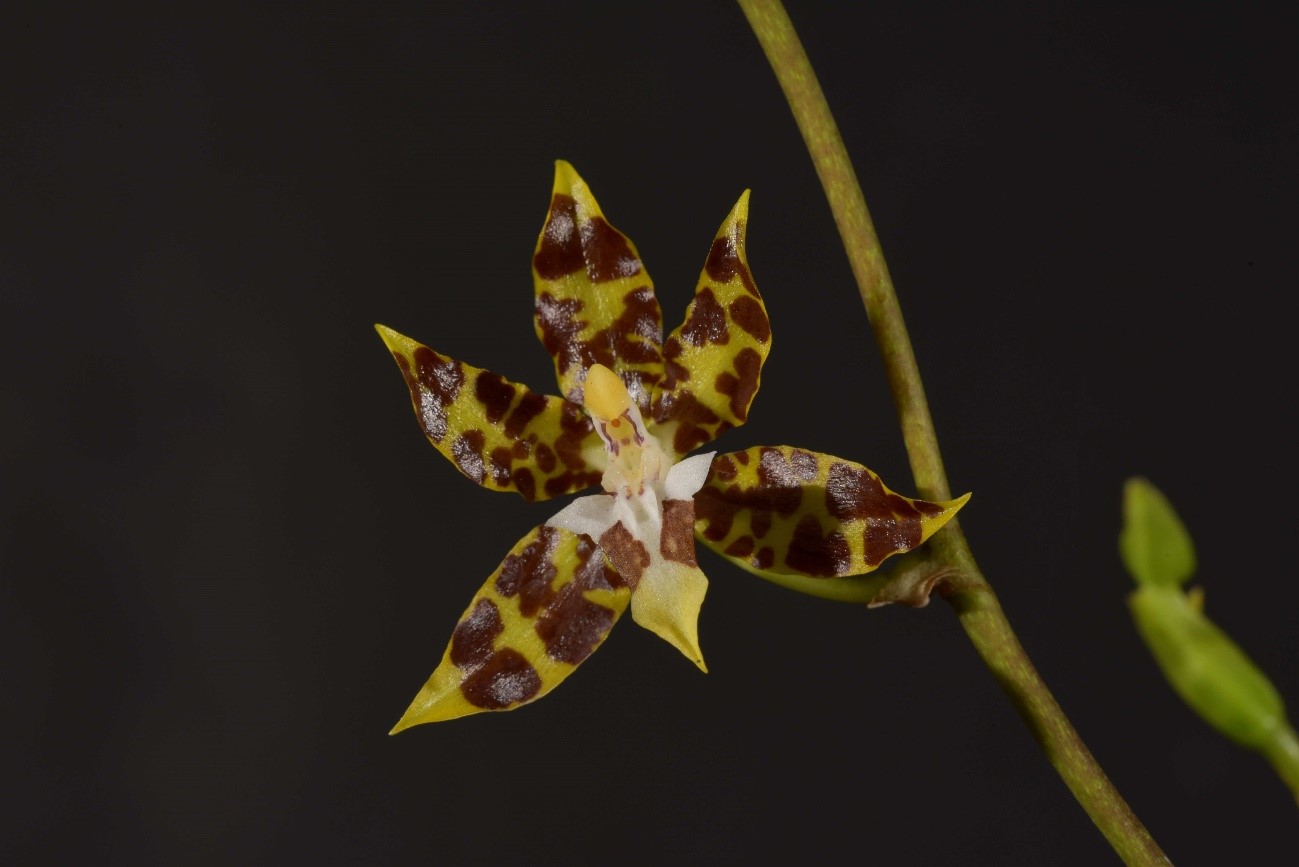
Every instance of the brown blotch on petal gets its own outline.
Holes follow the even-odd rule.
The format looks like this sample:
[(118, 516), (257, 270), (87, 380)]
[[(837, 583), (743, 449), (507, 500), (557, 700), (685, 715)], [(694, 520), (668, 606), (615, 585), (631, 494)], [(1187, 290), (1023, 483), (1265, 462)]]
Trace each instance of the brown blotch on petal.
[(643, 575), (644, 569), (650, 565), (651, 557), (644, 544), (633, 537), (629, 530), (620, 521), (604, 533), (598, 541), (599, 547), (603, 550), (628, 586), (634, 590), (638, 585)]
[(747, 347), (738, 353), (733, 361), (735, 373), (723, 372), (718, 374), (715, 381), (715, 387), (721, 393), (730, 396), (730, 408), (735, 417), (742, 421), (746, 419), (748, 410), (754, 396), (758, 390), (763, 357), (754, 349)]
[(759, 465), (757, 471), (761, 487), (786, 488), (799, 488), (817, 477), (817, 457), (811, 453), (798, 449), (789, 450), (788, 455), (780, 448), (765, 447), (760, 450)]
[(672, 335), (664, 342), (662, 351), (664, 364), (664, 369), (661, 387), (666, 391), (671, 391), (677, 383), (689, 381), (691, 375), (688, 369), (676, 360), (685, 352), (678, 336)]
[(891, 511), (886, 504), (884, 488), (880, 480), (864, 468), (854, 467), (841, 462), (835, 462), (830, 467), (826, 483), (825, 502), (828, 513), (841, 520), (863, 519), (873, 516), (878, 518), (890, 515)]
[(887, 492), (886, 501), (890, 509), (897, 515), (903, 517), (910, 518), (918, 514), (918, 504), (899, 494), (891, 492)]
[(504, 631), (504, 625), (497, 607), (491, 600), (480, 599), (470, 613), (457, 624), (452, 636), (449, 657), (452, 663), (463, 669), (467, 669), (480, 665), (491, 656), (495, 639)]
[(528, 545), (518, 554), (508, 556), (502, 564), (495, 585), (498, 591), (507, 598), (518, 596), (521, 615), (531, 618), (554, 597), (552, 583), (558, 572), (553, 562), (553, 557), (559, 536), (557, 529), (547, 526), (542, 526), (536, 539)]
[(630, 586), (620, 573), (612, 566), (596, 543), (589, 536), (579, 535), (575, 553), (583, 567), (576, 571), (581, 580), (583, 589), (618, 589)]
[(536, 494), (536, 482), (533, 474), (527, 467), (520, 467), (513, 472), (512, 479), (516, 487), (524, 498), (529, 501), (535, 500)]
[(487, 420), (494, 424), (500, 421), (505, 415), (513, 401), (516, 391), (515, 387), (498, 374), (484, 370), (479, 373), (475, 382), (475, 397), (484, 407)]
[(578, 231), (576, 202), (573, 197), (557, 192), (553, 197), (538, 249), (533, 260), (533, 267), (542, 278), (549, 280), (557, 280), (583, 269), (586, 264), (583, 255), (581, 238)]
[(555, 497), (570, 491), (579, 490), (600, 483), (603, 475), (597, 471), (579, 472), (566, 471), (546, 480), (544, 484), (544, 489), (548, 497)]
[(769, 319), (762, 305), (751, 296), (740, 296), (731, 302), (728, 309), (732, 318), (743, 329), (761, 343), (765, 343), (770, 339), (771, 333)]
[(392, 356), (399, 367), (401, 373), (409, 388), (413, 393), (417, 388), (417, 380), (412, 371), (410, 363), (402, 353), (396, 352), (391, 352)]
[(727, 500), (719, 489), (705, 485), (694, 497), (697, 520), (704, 523), (703, 533), (705, 537), (714, 542), (720, 542), (730, 534), (735, 516), (739, 509), (738, 505)]
[[(657, 372), (628, 370), (623, 368), (623, 364), (639, 364), (656, 365), (661, 361), (660, 346), (662, 339), (661, 311), (651, 287), (643, 286), (626, 293), (623, 298), (624, 310), (609, 326), (599, 330), (587, 340), (571, 339), (564, 351), (565, 363), (587, 369), (598, 363), (617, 370), (627, 384), (633, 396), (648, 395), (649, 389), (658, 379)], [(580, 401), (581, 387), (568, 396), (570, 400)], [(644, 387), (636, 389), (636, 381), (640, 381)]]
[(586, 659), (613, 625), (615, 614), (612, 610), (585, 599), (573, 582), (563, 588), (556, 600), (538, 621), (535, 628), (546, 647), (547, 656), (575, 666)]
[(583, 307), (583, 302), (576, 299), (561, 299), (543, 291), (537, 295), (535, 303), (535, 319), (544, 347), (557, 360), (558, 370), (564, 371), (581, 362), (582, 341), (577, 336), (588, 323), (576, 317)]
[(697, 567), (693, 530), (695, 512), (693, 500), (675, 500), (669, 499), (662, 502), (662, 530), (660, 540), (660, 549), (663, 558)]
[(571, 469), (585, 469), (586, 463), (581, 454), (582, 443), (594, 429), (592, 423), (579, 406), (570, 401), (564, 405), (560, 420), (562, 434), (555, 440), (554, 449), (561, 462)]
[[(679, 387), (675, 392), (661, 395), (654, 408), (654, 422), (676, 421), (678, 426), (673, 436), (673, 448), (679, 454), (687, 454), (713, 438), (712, 427), (719, 425), (720, 419), (711, 409), (697, 399), (691, 391)], [(728, 429), (730, 425), (721, 425), (716, 432)]]
[(540, 443), (536, 446), (535, 453), (535, 458), (537, 465), (541, 471), (548, 474), (555, 468), (557, 459), (555, 453), (549, 446), (544, 443)]
[(504, 432), (507, 437), (518, 438), (530, 422), (545, 409), (546, 401), (543, 396), (526, 390), (523, 396), (505, 421)]
[(945, 509), (944, 505), (924, 500), (909, 500), (907, 504), (925, 515), (934, 515), (941, 514)]
[(480, 667), (463, 680), (459, 688), (467, 701), (478, 707), (491, 710), (500, 710), (531, 699), (537, 695), (541, 687), (541, 679), (539, 674), (522, 654), (510, 647), (496, 652)]
[(401, 356), (395, 356), (416, 402), (421, 425), (427, 435), (437, 443), (446, 435), (447, 425), (446, 407), (455, 400), (463, 384), (465, 376), (462, 365), (457, 360), (441, 356), (426, 347), (420, 346), (415, 349), (413, 355), (414, 367), (413, 371)]
[(482, 452), (485, 444), (485, 436), (482, 431), (475, 429), (470, 429), (461, 434), (453, 443), (451, 449), (454, 461), (464, 474), (477, 483), (482, 484), (485, 477), (485, 465)]
[(823, 536), (820, 524), (815, 515), (804, 515), (796, 527), (785, 557), (786, 564), (791, 568), (809, 575), (827, 577), (848, 573), (851, 563), (851, 553), (846, 539), (836, 530)]
[[(714, 239), (705, 264), (705, 269), (710, 278), (720, 283), (727, 283), (738, 274), (745, 289), (754, 296), (759, 295), (749, 270), (739, 256), (735, 241), (731, 234)], [(741, 232), (741, 227), (737, 227), (737, 234)]]
[(623, 297), (624, 310), (613, 324), (616, 330), (623, 335), (635, 335), (655, 347), (659, 346), (663, 343), (661, 309), (653, 290), (648, 286), (640, 286), (626, 293)]
[(580, 537), (576, 549), (578, 562), (573, 579), (564, 586), (534, 627), (546, 646), (547, 656), (575, 666), (586, 659), (609, 631), (616, 617), (615, 612), (584, 597), (586, 591), (597, 589), (611, 590), (625, 585), (618, 573), (608, 565), (597, 547), (585, 537)]
[(598, 283), (632, 276), (643, 269), (625, 237), (598, 215), (580, 223), (575, 200), (564, 193), (555, 193), (552, 198), (551, 207), (533, 263), (538, 274), (548, 280), (557, 280), (585, 268), (590, 279)]
[(690, 308), (688, 317), (680, 330), (681, 337), (691, 344), (697, 347), (711, 343), (722, 345), (728, 343), (730, 338), (725, 310), (717, 300), (711, 288), (703, 287), (696, 295)]
[(512, 450), (508, 447), (501, 446), (493, 449), (490, 454), (490, 465), (492, 478), (499, 486), (504, 486), (510, 482), (513, 459)]
[(729, 545), (723, 552), (727, 555), (738, 558), (747, 558), (753, 551), (755, 547), (755, 541), (753, 537), (745, 535), (738, 538)]
[[(623, 310), (610, 326), (593, 336), (592, 342), (602, 341), (608, 344), (610, 353), (616, 361), (639, 363), (654, 363), (660, 360), (660, 347), (663, 341), (661, 311), (656, 297), (651, 287), (643, 286), (630, 291), (623, 296)], [(640, 340), (632, 340), (633, 335)]]
[(750, 456), (747, 450), (735, 453), (734, 455), (740, 464), (747, 466), (750, 461)]
[[(697, 517), (707, 522), (703, 530), (705, 537), (713, 541), (720, 541), (729, 535), (736, 515), (742, 510), (747, 510), (751, 531), (759, 538), (764, 537), (771, 527), (773, 513), (788, 515), (798, 510), (802, 502), (803, 488), (778, 449), (767, 449), (773, 457), (763, 456), (763, 464), (772, 463), (764, 475), (763, 465), (759, 466), (760, 485), (750, 488), (734, 485), (723, 488), (714, 483), (705, 484), (695, 496), (694, 501)], [(785, 468), (773, 473), (773, 467)]]
[(442, 356), (427, 347), (420, 346), (415, 349), (414, 354), (416, 377), (421, 385), (437, 397), (443, 406), (451, 404), (456, 398), (464, 382), (465, 377), (462, 365), (454, 359)]
[(725, 481), (730, 481), (734, 479), (737, 473), (737, 469), (732, 459), (728, 456), (722, 456), (715, 459), (710, 468), (710, 479), (715, 478)]
[(751, 563), (761, 569), (769, 569), (774, 565), (775, 559), (775, 551), (770, 547), (764, 547), (759, 549), (752, 559)]
[(911, 550), (920, 544), (922, 535), (919, 517), (914, 512), (911, 516), (891, 515), (886, 518), (868, 518), (863, 536), (864, 540), (864, 559), (870, 566), (876, 566), (889, 556), (895, 553)]
[(920, 543), (921, 535), (920, 513), (909, 500), (885, 489), (880, 479), (864, 467), (855, 467), (842, 462), (831, 464), (827, 479), (825, 501), (827, 512), (841, 520), (863, 520), (867, 523), (864, 531), (865, 559), (869, 565), (876, 566), (893, 553), (910, 550)]
[(633, 251), (627, 239), (600, 216), (596, 216), (587, 222), (580, 224), (579, 229), (586, 260), (587, 274), (593, 282), (604, 282), (633, 276), (642, 270), (642, 263)]

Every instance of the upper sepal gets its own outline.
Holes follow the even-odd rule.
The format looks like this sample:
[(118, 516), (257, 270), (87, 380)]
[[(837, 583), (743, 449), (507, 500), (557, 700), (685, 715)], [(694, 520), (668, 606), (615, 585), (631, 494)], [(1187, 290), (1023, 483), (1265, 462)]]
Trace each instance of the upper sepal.
[(599, 438), (581, 407), (563, 399), (535, 393), (496, 374), (443, 355), (383, 325), (375, 327), (396, 361), (406, 382), (419, 423), (430, 442), (468, 478), (489, 490), (514, 490), (529, 500), (545, 500), (599, 483), (604, 466), (604, 450)]
[(916, 548), (953, 517), (969, 498), (969, 494), (942, 504), (905, 497), (889, 490), (875, 473), (860, 464), (815, 452), (785, 446), (756, 447), (715, 457), (707, 482), (695, 497), (697, 538), (740, 566), (759, 575), (798, 575), (817, 578), (857, 575), (875, 570), (887, 557)]
[(632, 242), (608, 222), (586, 183), (568, 162), (558, 160), (550, 207), (534, 252), (532, 267), (536, 297), (534, 323), (537, 335), (554, 360), (561, 395), (580, 405), (585, 372), (595, 363), (602, 364), (619, 374), (642, 412), (648, 415), (651, 390), (662, 374), (662, 313), (650, 278)]
[(457, 624), (440, 663), (391, 732), (396, 733), (417, 724), (447, 720), (485, 711), (509, 710), (542, 697), (570, 675), (601, 644), (627, 606), (632, 592), (591, 539), (545, 524), (534, 529), (519, 541), (475, 596)]
[(671, 333), (664, 345), (665, 375), (654, 390), (653, 415), (661, 440), (679, 456), (692, 451), (728, 429), (744, 423), (760, 382), (760, 373), (770, 348), (771, 330), (765, 306), (748, 267), (745, 245), (749, 194), (746, 190), (721, 226), (713, 242), (682, 325)]

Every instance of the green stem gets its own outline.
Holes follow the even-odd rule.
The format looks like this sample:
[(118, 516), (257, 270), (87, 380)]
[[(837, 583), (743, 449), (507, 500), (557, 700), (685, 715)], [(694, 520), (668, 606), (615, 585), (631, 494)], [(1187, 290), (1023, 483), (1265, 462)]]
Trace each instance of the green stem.
[[(806, 53), (780, 0), (737, 0), (780, 82), (822, 183), (884, 361), (919, 495), (934, 501), (949, 500), (951, 495), (916, 361), (889, 273), (859, 184), (839, 132)], [(955, 572), (943, 591), (980, 656), (1032, 732), (1058, 774), (1122, 860), (1129, 865), (1166, 864), (1170, 862), (1099, 766), (1042, 680), (1013, 631), (990, 585), (981, 573), (955, 518), (931, 540), (937, 562), (951, 567)]]

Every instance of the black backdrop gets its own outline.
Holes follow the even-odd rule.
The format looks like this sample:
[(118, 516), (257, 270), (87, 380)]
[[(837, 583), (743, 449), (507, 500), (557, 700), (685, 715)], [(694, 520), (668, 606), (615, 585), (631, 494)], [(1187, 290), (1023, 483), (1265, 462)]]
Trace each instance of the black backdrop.
[[(0, 272), (0, 621), (4, 682), (2, 860), (11, 863), (841, 864), (1104, 864), (1116, 862), (979, 662), (948, 606), (868, 611), (792, 595), (701, 553), (713, 583), (700, 623), (709, 676), (630, 621), (560, 690), (526, 709), (385, 734), (440, 657), (456, 616), (511, 545), (551, 509), (472, 487), (424, 442), (374, 321), (543, 391), (553, 388), (549, 360), (532, 336), (529, 257), (547, 205), (554, 158), (571, 160), (646, 259), (672, 328), (686, 305), (713, 232), (743, 188), (752, 188), (749, 257), (776, 335), (750, 423), (719, 440), (722, 449), (788, 442), (866, 462), (902, 493), (914, 492), (881, 365), (817, 180), (774, 79), (738, 8), (729, 3), (379, 4), (30, 8), (4, 22)], [(1299, 710), (1293, 545), (1292, 300), (1296, 285), (1297, 16), (1292, 4), (886, 4), (791, 8), (850, 148), (899, 290), (955, 490), (975, 492), (961, 523), (1029, 651), (1103, 766), (1177, 864), (1274, 864), (1299, 858), (1295, 803), (1262, 760), (1221, 739), (1177, 702), (1134, 634), (1115, 545), (1122, 479), (1144, 473), (1172, 498), (1197, 538), (1209, 613), (1244, 645)]]

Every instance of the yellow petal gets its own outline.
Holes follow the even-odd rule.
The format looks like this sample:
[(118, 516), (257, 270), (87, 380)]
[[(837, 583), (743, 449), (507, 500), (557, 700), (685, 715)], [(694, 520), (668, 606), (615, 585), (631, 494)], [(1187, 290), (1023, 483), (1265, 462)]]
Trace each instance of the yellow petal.
[(582, 403), (584, 371), (596, 362), (607, 366), (623, 378), (642, 412), (648, 413), (651, 387), (662, 376), (662, 315), (651, 280), (632, 242), (608, 222), (588, 186), (568, 162), (557, 161), (549, 212), (533, 253), (533, 274), (536, 298), (534, 323), (537, 335), (553, 359), (562, 396), (576, 403)]
[(887, 558), (916, 548), (950, 520), (968, 500), (969, 494), (940, 504), (893, 493), (868, 467), (829, 455), (786, 446), (756, 447), (715, 457), (708, 479), (695, 497), (696, 536), (702, 542), (749, 571), (762, 576), (789, 575), (824, 578), (858, 575), (875, 570)]
[(443, 355), (381, 324), (375, 327), (395, 359), (406, 382), (419, 423), (429, 441), (467, 477), (487, 489), (516, 491), (528, 500), (544, 500), (598, 484), (607, 461), (602, 442), (579, 405), (553, 396), (541, 395), (496, 374)]
[(771, 331), (766, 309), (748, 268), (745, 245), (749, 192), (745, 191), (718, 231), (697, 283), (696, 292), (682, 325), (672, 332), (664, 345), (664, 377), (654, 388), (652, 411), (657, 437), (678, 456), (692, 451), (728, 429), (744, 423), (760, 382), (760, 372), (770, 348)]
[(628, 603), (630, 589), (590, 539), (555, 527), (539, 526), (520, 540), (475, 596), (457, 624), (442, 660), (390, 733), (420, 724), (448, 720), (485, 711), (510, 710), (542, 697), (570, 675), (602, 643)]

